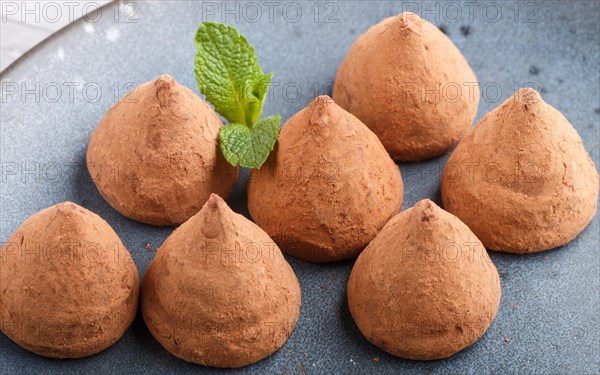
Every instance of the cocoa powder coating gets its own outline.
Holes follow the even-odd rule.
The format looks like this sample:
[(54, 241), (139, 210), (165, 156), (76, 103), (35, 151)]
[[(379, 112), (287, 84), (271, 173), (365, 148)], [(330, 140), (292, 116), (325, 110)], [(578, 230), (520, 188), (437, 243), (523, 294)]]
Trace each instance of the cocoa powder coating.
[(197, 95), (167, 75), (162, 75), (155, 80), (144, 84), (135, 89), (108, 111), (92, 134), (87, 151), (87, 166), (93, 180), (102, 195), (112, 207), (127, 217), (150, 224), (164, 226), (181, 224), (198, 212), (211, 193), (227, 197), (233, 189), (237, 179), (238, 169), (230, 165), (221, 154), (218, 144), (218, 133), (223, 124), (213, 110)]
[(520, 90), (498, 107), (489, 113), (469, 133), (452, 154), (444, 170), (441, 187), (442, 199), (445, 208), (457, 216), (473, 230), (487, 248), (512, 253), (528, 253), (546, 250), (564, 245), (576, 237), (591, 221), (596, 211), (599, 183), (596, 167), (588, 155), (576, 130), (561, 113), (543, 101), (539, 94), (533, 89), (526, 88)]
[(403, 184), (399, 170), (375, 135), (355, 117), (341, 108), (328, 96), (319, 96), (307, 107), (288, 120), (282, 128), (276, 148), (262, 168), (252, 171), (248, 186), (248, 208), (255, 222), (268, 233), (285, 252), (301, 259), (316, 262), (327, 262), (356, 257), (393, 215), (400, 211), (403, 197)]
[(135, 317), (138, 302), (139, 278), (137, 269), (131, 257), (110, 225), (97, 215), (71, 202), (64, 202), (41, 211), (28, 218), (2, 247), (3, 260), (0, 266), (0, 328), (6, 335), (23, 348), (43, 356), (57, 358), (79, 358), (95, 354), (114, 344), (126, 331)]
[(501, 294), (499, 276), (495, 267), (482, 244), (466, 225), (453, 215), (446, 212), (429, 200), (422, 200), (413, 207), (395, 216), (359, 256), (352, 270), (348, 284), (348, 301), (351, 314), (363, 335), (373, 344), (392, 355), (415, 360), (430, 360), (446, 358), (471, 345), (483, 335), (494, 319), (499, 306)]
[(158, 250), (144, 277), (142, 289), (141, 302), (143, 317), (152, 335), (172, 354), (184, 360), (203, 365), (227, 368), (234, 368), (248, 365), (267, 357), (281, 347), (289, 337), (298, 319), (301, 297), (299, 284), (293, 271), (275, 244), (264, 231), (244, 217), (231, 211), (221, 198), (213, 193), (199, 213), (176, 229)]
[(475, 117), (480, 96), (476, 77), (465, 58), (448, 37), (434, 25), (409, 11), (396, 16), (388, 18), (370, 28), (355, 41), (338, 70), (333, 90), (333, 98), (340, 106), (356, 116), (374, 132), (394, 159), (408, 161), (422, 160), (442, 154), (457, 143), (466, 133)]

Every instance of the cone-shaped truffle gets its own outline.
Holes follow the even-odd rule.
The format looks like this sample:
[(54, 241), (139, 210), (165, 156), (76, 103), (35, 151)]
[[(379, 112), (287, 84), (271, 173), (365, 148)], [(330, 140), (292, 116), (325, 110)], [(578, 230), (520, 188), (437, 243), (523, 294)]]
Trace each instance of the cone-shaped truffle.
[(355, 115), (374, 132), (394, 159), (409, 161), (426, 159), (442, 154), (460, 140), (466, 133), (476, 114), (479, 100), (479, 93), (476, 77), (464, 57), (448, 37), (435, 26), (412, 13), (406, 12), (394, 17), (387, 18), (369, 29), (356, 40), (338, 70), (333, 91), (333, 98), (340, 106)]
[(269, 234), (285, 252), (305, 260), (316, 262), (333, 261), (355, 257), (369, 243), (388, 220), (400, 210), (403, 197), (403, 185), (399, 170), (374, 134), (355, 117), (341, 108), (326, 96), (321, 96), (286, 122), (281, 131), (277, 147), (261, 169), (252, 171), (248, 187), (248, 208), (255, 222)]
[(527, 88), (521, 90), (487, 115), (469, 133), (452, 154), (443, 173), (441, 190), (444, 207), (468, 225), (487, 248), (512, 253), (526, 253), (542, 251), (564, 245), (576, 237), (590, 222), (596, 211), (599, 181), (596, 169), (575, 129), (561, 113), (543, 101), (535, 90)]
[(139, 280), (138, 271), (131, 257), (110, 225), (97, 215), (73, 203), (65, 202), (36, 213), (25, 221), (2, 247), (2, 261), (0, 265), (0, 328), (6, 335), (23, 348), (43, 356), (57, 358), (79, 358), (95, 354), (111, 346), (123, 335), (134, 319), (138, 302)]
[(169, 352), (186, 361), (209, 366), (232, 368), (248, 365), (267, 357), (281, 347), (289, 337), (298, 319), (301, 298), (299, 284), (293, 271), (275, 244), (266, 233), (246, 218), (233, 212), (219, 196), (213, 194), (198, 214), (194, 216), (173, 232), (159, 249), (143, 280), (141, 303), (144, 320), (153, 335)]
[(198, 212), (211, 193), (227, 197), (233, 189), (237, 179), (238, 169), (230, 165), (221, 154), (218, 144), (218, 133), (223, 124), (211, 108), (197, 95), (167, 75), (162, 75), (155, 80), (141, 85), (110, 109), (98, 125), (91, 137), (87, 152), (87, 163), (90, 174), (99, 191), (112, 207), (127, 217), (146, 223), (161, 226), (181, 224)]
[(429, 360), (446, 358), (471, 345), (483, 335), (494, 319), (499, 306), (501, 293), (499, 277), (495, 267), (482, 244), (466, 225), (453, 215), (446, 212), (429, 200), (421, 200), (414, 207), (394, 216), (359, 257), (352, 270), (348, 285), (348, 302), (352, 316), (363, 335), (372, 343), (388, 353), (407, 359)]

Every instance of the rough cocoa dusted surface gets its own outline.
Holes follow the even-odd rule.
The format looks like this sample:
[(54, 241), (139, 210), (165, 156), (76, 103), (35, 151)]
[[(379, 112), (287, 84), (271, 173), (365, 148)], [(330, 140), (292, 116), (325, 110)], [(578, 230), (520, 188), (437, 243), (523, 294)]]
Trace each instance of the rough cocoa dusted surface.
[(78, 358), (93, 355), (107, 348), (120, 339), (134, 319), (138, 302), (139, 280), (137, 269), (130, 255), (112, 228), (97, 215), (71, 202), (65, 202), (40, 211), (29, 218), (13, 233), (2, 249), (3, 258), (0, 267), (0, 327), (4, 333), (20, 346), (39, 355), (56, 358)]
[(459, 145), (449, 159), (443, 174), (441, 189), (444, 207), (465, 222), (489, 249), (515, 253), (529, 253), (551, 249), (566, 244), (576, 237), (591, 221), (596, 211), (599, 181), (595, 165), (588, 155), (576, 130), (560, 112), (544, 102), (535, 90), (527, 88), (520, 90), (498, 107), (486, 115)]
[(111, 108), (98, 125), (91, 137), (87, 152), (87, 163), (88, 169), (99, 191), (112, 207), (127, 217), (150, 224), (162, 226), (181, 224), (198, 212), (211, 193), (227, 197), (233, 189), (237, 179), (238, 169), (230, 165), (221, 154), (217, 142), (219, 130), (224, 124), (206, 103), (189, 89), (179, 84), (168, 75), (161, 75), (156, 80), (140, 85)]
[(174, 231), (159, 249), (144, 277), (141, 300), (143, 317), (153, 336), (170, 352), (183, 360), (204, 365), (229, 368), (245, 366), (256, 362), (270, 355), (282, 346), (290, 335), (298, 319), (301, 297), (299, 284), (293, 271), (276, 245), (263, 230), (244, 217), (233, 212), (219, 196), (212, 194), (200, 212)]
[(370, 342), (389, 353), (406, 359), (429, 360), (446, 358), (471, 345), (481, 337), (493, 321), (499, 306), (501, 293), (499, 276), (483, 245), (464, 223), (453, 215), (446, 212), (429, 200), (420, 200), (414, 207), (394, 216), (359, 257), (352, 270), (348, 284), (348, 301), (351, 314), (360, 330)]
[(252, 171), (248, 187), (248, 208), (255, 222), (269, 234), (285, 252), (302, 259), (314, 262), (326, 262), (356, 257), (390, 218), (400, 210), (403, 197), (403, 184), (399, 170), (374, 134), (355, 117), (341, 108), (328, 96), (319, 96), (309, 106), (290, 118), (282, 128), (277, 146), (263, 167)]
[(444, 153), (464, 136), (475, 117), (480, 96), (476, 77), (465, 58), (448, 37), (434, 25), (409, 11), (396, 16), (387, 18), (370, 28), (356, 40), (338, 69), (332, 96), (339, 105), (355, 115), (375, 133), (393, 158), (397, 160), (411, 161), (427, 159)]

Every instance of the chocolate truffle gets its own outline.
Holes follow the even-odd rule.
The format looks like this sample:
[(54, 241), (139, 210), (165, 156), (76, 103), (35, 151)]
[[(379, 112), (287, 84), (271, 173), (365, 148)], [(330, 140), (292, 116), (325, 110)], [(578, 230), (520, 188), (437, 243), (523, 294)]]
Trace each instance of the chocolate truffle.
[(352, 270), (348, 285), (348, 301), (351, 314), (363, 335), (373, 344), (392, 355), (415, 360), (429, 360), (446, 358), (471, 345), (483, 335), (494, 319), (499, 306), (501, 293), (499, 277), (495, 267), (482, 244), (466, 225), (453, 215), (444, 211), (429, 200), (421, 200), (414, 207), (394, 216), (358, 258)]
[(260, 228), (244, 217), (231, 211), (221, 198), (213, 194), (199, 212), (173, 232), (159, 249), (144, 277), (141, 300), (143, 317), (153, 336), (172, 354), (186, 361), (209, 366), (233, 368), (249, 365), (268, 356), (280, 348), (289, 337), (298, 319), (301, 296), (299, 284), (293, 271), (274, 242)]
[(0, 328), (6, 335), (23, 348), (43, 356), (57, 358), (78, 358), (93, 355), (111, 346), (125, 333), (135, 317), (138, 300), (139, 280), (138, 271), (131, 257), (110, 225), (97, 215), (71, 202), (65, 202), (38, 212), (25, 221), (2, 247), (2, 261), (0, 265)]
[(527, 253), (543, 251), (564, 245), (576, 237), (591, 221), (596, 211), (599, 183), (597, 171), (576, 130), (561, 113), (543, 101), (534, 89), (526, 88), (520, 90), (498, 107), (489, 113), (469, 133), (450, 157), (443, 173), (441, 189), (444, 207), (468, 225), (488, 249), (517, 253)]
[(223, 124), (213, 110), (197, 95), (167, 75), (162, 75), (155, 80), (137, 87), (109, 110), (92, 134), (87, 151), (87, 167), (99, 191), (112, 207), (125, 216), (146, 223), (160, 226), (179, 225), (198, 212), (211, 193), (216, 193), (227, 198), (237, 181), (238, 169), (230, 165), (221, 154), (218, 144), (218, 133)]
[(365, 32), (353, 44), (338, 70), (333, 90), (333, 99), (343, 108), (355, 115), (374, 132), (394, 159), (408, 161), (422, 160), (442, 154), (457, 143), (466, 133), (476, 115), (479, 98), (479, 91), (476, 77), (465, 58), (449, 38), (434, 25), (409, 12), (385, 19)]
[(387, 153), (375, 135), (353, 115), (345, 111), (326, 96), (319, 96), (307, 107), (288, 120), (281, 129), (278, 145), (261, 169), (252, 171), (248, 187), (248, 208), (255, 222), (271, 236), (284, 252), (305, 260), (316, 262), (326, 262), (356, 257), (392, 216), (399, 212), (403, 197), (403, 185), (399, 169)]

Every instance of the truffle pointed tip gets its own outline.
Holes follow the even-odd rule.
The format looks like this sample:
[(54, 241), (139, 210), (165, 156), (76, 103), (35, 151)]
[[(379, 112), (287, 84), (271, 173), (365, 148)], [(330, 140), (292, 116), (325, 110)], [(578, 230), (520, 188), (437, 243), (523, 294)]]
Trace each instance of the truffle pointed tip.
[(319, 95), (321, 96), (317, 96), (312, 102), (311, 105), (326, 105), (334, 103), (333, 99), (327, 95)]
[(177, 90), (178, 83), (168, 74), (164, 74), (155, 79), (154, 84), (154, 88), (156, 91), (156, 96), (158, 100), (160, 107), (165, 108), (171, 105), (171, 96), (173, 92)]
[(206, 238), (215, 238), (225, 231), (224, 227), (229, 220), (227, 219), (231, 213), (230, 209), (222, 198), (219, 195), (212, 193), (209, 198), (198, 214), (197, 216), (201, 218), (201, 228), (202, 232)]
[(400, 18), (407, 19), (422, 19), (415, 13), (410, 11), (406, 11), (401, 13), (397, 16)]
[(77, 204), (70, 201), (66, 201), (59, 203), (49, 208), (50, 209), (57, 212), (58, 214), (63, 215), (68, 215), (72, 213), (80, 213), (84, 212), (85, 209)]
[(421, 26), (421, 23), (425, 21), (424, 20), (416, 14), (412, 12), (407, 11), (402, 13), (395, 17), (397, 21), (402, 27), (406, 27)]
[(173, 82), (174, 80), (174, 78), (170, 75), (166, 73), (158, 76), (155, 80), (157, 82)]
[(78, 205), (70, 201), (63, 201), (63, 202), (56, 204), (55, 207), (60, 208), (73, 208), (78, 207)]
[(169, 89), (177, 84), (177, 83), (171, 75), (167, 74), (163, 74), (159, 76), (154, 80), (154, 85), (156, 86), (158, 91), (160, 91), (165, 89)]
[(514, 102), (520, 104), (529, 106), (535, 104), (543, 103), (543, 100), (540, 94), (533, 88), (526, 87), (518, 90), (513, 96)]
[(309, 105), (306, 109), (310, 114), (310, 118), (309, 125), (321, 125), (329, 123), (329, 114), (333, 111), (340, 109), (334, 101), (333, 99), (326, 95), (322, 95), (315, 98)]
[(211, 194), (205, 205), (208, 208), (212, 209), (216, 209), (223, 206), (227, 204), (225, 202), (218, 194), (212, 193)]
[(413, 209), (413, 213), (423, 222), (429, 222), (437, 217), (441, 208), (434, 202), (429, 199), (423, 199), (415, 204)]

